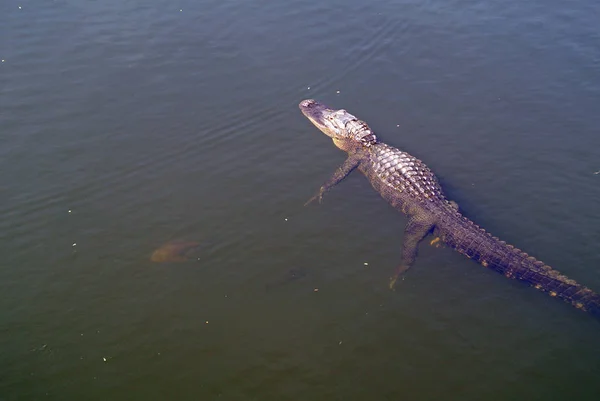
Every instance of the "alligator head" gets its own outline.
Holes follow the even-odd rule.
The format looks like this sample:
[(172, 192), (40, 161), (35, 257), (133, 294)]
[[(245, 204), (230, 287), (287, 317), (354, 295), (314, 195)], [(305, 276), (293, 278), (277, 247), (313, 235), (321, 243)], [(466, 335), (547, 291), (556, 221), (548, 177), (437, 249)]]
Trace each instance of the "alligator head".
[(337, 110), (329, 108), (325, 105), (313, 99), (308, 99), (302, 101), (299, 105), (300, 110), (311, 122), (325, 134), (332, 138), (333, 142), (340, 148), (344, 150), (351, 146), (355, 146), (359, 144), (363, 146), (369, 147), (377, 142), (376, 136), (365, 122), (357, 119), (355, 116), (342, 109)]

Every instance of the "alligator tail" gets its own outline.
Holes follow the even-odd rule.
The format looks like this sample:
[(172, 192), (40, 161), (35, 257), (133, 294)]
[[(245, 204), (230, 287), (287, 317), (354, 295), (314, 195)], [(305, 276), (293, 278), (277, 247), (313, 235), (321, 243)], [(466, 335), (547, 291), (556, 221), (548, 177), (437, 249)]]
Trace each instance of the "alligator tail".
[(475, 260), (483, 266), (494, 270), (509, 278), (520, 280), (549, 295), (563, 300), (579, 309), (587, 311), (600, 319), (600, 295), (571, 279), (517, 248), (493, 236), (459, 213), (455, 212), (443, 215), (436, 226), (443, 241), (448, 245), (469, 258)]

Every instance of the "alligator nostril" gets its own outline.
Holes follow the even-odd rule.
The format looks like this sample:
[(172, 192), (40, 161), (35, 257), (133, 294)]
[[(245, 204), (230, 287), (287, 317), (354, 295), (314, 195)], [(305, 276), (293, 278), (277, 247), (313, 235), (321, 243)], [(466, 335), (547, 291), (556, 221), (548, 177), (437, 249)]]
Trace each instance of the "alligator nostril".
[(302, 101), (300, 105), (302, 106), (300, 107), (309, 107), (315, 103), (316, 102), (312, 99), (309, 99)]

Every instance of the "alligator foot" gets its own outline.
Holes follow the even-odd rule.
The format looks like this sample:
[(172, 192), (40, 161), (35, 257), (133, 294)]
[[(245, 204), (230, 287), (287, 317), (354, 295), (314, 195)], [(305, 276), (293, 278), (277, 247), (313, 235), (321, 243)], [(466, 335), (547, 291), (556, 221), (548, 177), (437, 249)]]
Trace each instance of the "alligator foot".
[(350, 155), (344, 162), (326, 182), (320, 187), (319, 192), (305, 203), (304, 206), (308, 205), (314, 200), (318, 199), (319, 203), (322, 203), (322, 198), (324, 193), (332, 188), (339, 183), (345, 178), (356, 168), (357, 168), (361, 160), (361, 155), (355, 154), (357, 155)]
[(394, 291), (396, 287), (397, 282), (400, 281), (404, 281), (404, 278), (403, 273), (404, 273), (410, 268), (407, 266), (402, 265), (397, 268), (395, 273), (394, 276), (390, 277), (389, 288), (389, 289)]
[(394, 277), (390, 277), (389, 285), (389, 289), (395, 292), (398, 281), (404, 281), (404, 277), (402, 275), (401, 279), (399, 276), (392, 276)]
[(318, 203), (321, 204), (322, 202), (323, 195), (325, 192), (326, 191), (324, 187), (321, 187), (316, 195), (315, 195), (308, 200), (304, 205), (305, 206), (309, 205), (311, 203), (316, 200), (318, 200)]
[(396, 287), (397, 279), (397, 277), (390, 277), (389, 288), (390, 290), (395, 291)]
[[(393, 275), (390, 279), (389, 288), (393, 290), (397, 282), (403, 273), (407, 271), (414, 263), (417, 255), (417, 250), (419, 242), (429, 233), (433, 230), (433, 225), (430, 221), (424, 220), (419, 220), (419, 218), (412, 216), (409, 220), (405, 228), (402, 249), (402, 256), (400, 264)], [(438, 242), (434, 240), (431, 243)]]

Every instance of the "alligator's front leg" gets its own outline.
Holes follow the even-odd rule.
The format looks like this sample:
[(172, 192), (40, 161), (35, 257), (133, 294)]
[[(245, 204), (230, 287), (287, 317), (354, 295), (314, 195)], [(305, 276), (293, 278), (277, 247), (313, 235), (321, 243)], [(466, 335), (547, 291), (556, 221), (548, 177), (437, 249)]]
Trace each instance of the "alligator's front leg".
[(434, 224), (430, 221), (417, 218), (419, 217), (411, 216), (405, 228), (402, 249), (402, 255), (401, 262), (394, 274), (390, 279), (389, 288), (393, 289), (399, 277), (410, 268), (415, 261), (417, 255), (418, 245), (425, 236), (432, 231)]
[(336, 171), (320, 188), (317, 194), (307, 201), (304, 205), (305, 206), (317, 199), (319, 203), (322, 203), (322, 198), (324, 193), (329, 190), (340, 182), (350, 174), (353, 170), (357, 168), (360, 163), (361, 157), (358, 155), (350, 155), (340, 167)]

